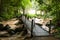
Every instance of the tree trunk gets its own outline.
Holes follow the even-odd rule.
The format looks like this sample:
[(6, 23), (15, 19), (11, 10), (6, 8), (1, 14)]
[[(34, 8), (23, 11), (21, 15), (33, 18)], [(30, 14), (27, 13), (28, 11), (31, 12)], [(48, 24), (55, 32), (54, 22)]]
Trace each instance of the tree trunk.
[(23, 8), (23, 16), (25, 13), (25, 8)]

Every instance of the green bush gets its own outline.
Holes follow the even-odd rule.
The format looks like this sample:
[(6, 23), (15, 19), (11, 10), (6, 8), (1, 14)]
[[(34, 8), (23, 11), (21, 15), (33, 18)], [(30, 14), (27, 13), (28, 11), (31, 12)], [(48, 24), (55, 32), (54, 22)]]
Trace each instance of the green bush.
[(28, 18), (32, 18), (38, 16), (35, 14), (26, 14), (25, 16)]

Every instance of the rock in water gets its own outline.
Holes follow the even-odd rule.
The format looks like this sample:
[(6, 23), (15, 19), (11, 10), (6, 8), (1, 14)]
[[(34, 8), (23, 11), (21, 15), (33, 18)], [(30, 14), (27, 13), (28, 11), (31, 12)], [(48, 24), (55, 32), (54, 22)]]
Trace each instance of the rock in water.
[(3, 24), (0, 24), (0, 31), (3, 31), (3, 26), (4, 28)]
[(16, 27), (15, 32), (20, 32), (24, 29), (20, 28), (17, 28)]
[(11, 36), (12, 35), (16, 34), (15, 30), (11, 29), (9, 29), (8, 32)]
[(7, 30), (11, 28), (8, 24), (2, 29)]

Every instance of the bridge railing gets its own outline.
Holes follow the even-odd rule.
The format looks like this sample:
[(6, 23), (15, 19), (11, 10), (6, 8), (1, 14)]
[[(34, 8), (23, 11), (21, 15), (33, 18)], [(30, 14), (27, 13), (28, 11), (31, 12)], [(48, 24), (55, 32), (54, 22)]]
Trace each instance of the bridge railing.
[[(29, 31), (30, 29), (31, 36), (34, 36), (31, 34), (35, 33), (33, 31), (35, 30), (34, 27), (36, 28), (36, 26), (33, 18), (32, 21), (30, 21), (24, 16), (22, 16), (22, 20), (24, 23), (25, 25), (26, 23), (26, 27)], [(43, 29), (42, 28), (42, 30), (43, 30)]]

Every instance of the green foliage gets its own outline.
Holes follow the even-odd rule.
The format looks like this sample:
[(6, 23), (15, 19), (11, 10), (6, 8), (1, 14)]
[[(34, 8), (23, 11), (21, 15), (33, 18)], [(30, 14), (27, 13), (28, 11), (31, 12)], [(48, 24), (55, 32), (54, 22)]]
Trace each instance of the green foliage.
[[(44, 3), (40, 4), (40, 10), (42, 10), (46, 12), (49, 12), (49, 14), (51, 17), (52, 15), (55, 21), (57, 20), (60, 20), (59, 16), (60, 18), (60, 0), (42, 0), (43, 2)], [(39, 3), (42, 1), (39, 0), (38, 4)], [(47, 13), (46, 14), (48, 17)], [(47, 2), (47, 3), (46, 4), (46, 2)]]
[(29, 0), (21, 0), (20, 4), (22, 8), (26, 8), (31, 6), (31, 1)]
[(43, 0), (36, 0), (40, 3), (38, 4), (42, 4), (43, 2)]
[[(20, 6), (20, 0), (1, 0), (1, 6), (0, 7), (1, 11), (0, 16), (3, 20), (7, 20), (12, 18), (16, 16), (15, 14), (15, 11), (19, 11), (18, 10), (18, 9)], [(17, 13), (19, 12), (16, 12)]]
[(43, 4), (41, 5), (40, 6), (40, 10), (42, 10), (46, 11), (47, 9), (46, 10), (47, 6)]
[(24, 8), (29, 7), (27, 6), (31, 4), (30, 1), (31, 0), (1, 0), (0, 6), (1, 4), (0, 9), (0, 18), (2, 18), (2, 20), (7, 20), (20, 15), (21, 14), (17, 11), (20, 10), (20, 8)]

